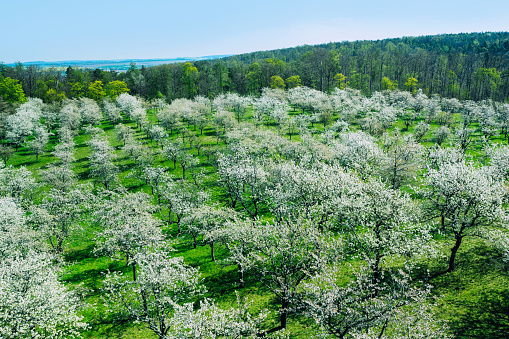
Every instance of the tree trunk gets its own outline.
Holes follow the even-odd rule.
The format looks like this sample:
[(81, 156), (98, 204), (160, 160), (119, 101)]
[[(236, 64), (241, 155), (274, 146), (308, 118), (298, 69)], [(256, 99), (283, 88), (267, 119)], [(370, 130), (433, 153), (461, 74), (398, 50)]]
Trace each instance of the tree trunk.
[(238, 268), (239, 282), (239, 287), (242, 288), (244, 287), (244, 273), (241, 264), (238, 264)]
[(281, 329), (285, 329), (287, 326), (287, 321), (288, 311), (289, 301), (284, 298), (283, 297), (282, 303), (281, 316), (280, 321), (281, 319)]
[(462, 241), (462, 237), (461, 236), (457, 236), (456, 238), (456, 242), (454, 246), (451, 250), (451, 256), (449, 262), (449, 267), (447, 271), (448, 272), (453, 272), (455, 269), (455, 258), (458, 250), (460, 246)]
[(214, 245), (214, 244), (215, 243), (210, 243), (211, 253), (211, 255), (212, 261), (215, 261)]

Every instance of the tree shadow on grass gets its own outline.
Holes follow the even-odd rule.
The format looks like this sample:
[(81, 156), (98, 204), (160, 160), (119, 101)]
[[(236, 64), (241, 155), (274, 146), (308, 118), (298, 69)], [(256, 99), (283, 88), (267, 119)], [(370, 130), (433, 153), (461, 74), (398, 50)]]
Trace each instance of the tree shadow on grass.
[(94, 252), (94, 245), (90, 245), (83, 249), (64, 254), (65, 261), (74, 264), (69, 267), (62, 279), (64, 282), (74, 284), (83, 284), (85, 288), (90, 289), (89, 295), (97, 295), (101, 287), (104, 276), (107, 271), (123, 271), (130, 272), (130, 267), (126, 268), (122, 262), (116, 260), (114, 261), (104, 261), (98, 262), (98, 258)]
[(86, 259), (92, 258), (95, 259), (96, 257), (94, 253), (95, 244), (92, 244), (81, 250), (71, 251), (73, 252), (64, 253), (64, 258), (66, 262), (77, 262), (82, 261)]
[(437, 310), (441, 317), (448, 320), (448, 324), (455, 338), (509, 338), (509, 300), (508, 277), (503, 275), (495, 263), (496, 251), (481, 240), (472, 238), (461, 250), (457, 257), (456, 270), (452, 272), (447, 272), (447, 261), (441, 260), (430, 260), (420, 263), (420, 268), (414, 272), (414, 280), (425, 280), (429, 276), (429, 283), (433, 286), (432, 293), (438, 297), (442, 306)]
[(455, 334), (455, 338), (481, 338), (486, 339), (505, 338), (509, 338), (509, 288), (501, 291), (491, 290), (483, 291), (476, 300), (461, 301), (462, 305), (457, 306), (462, 307), (465, 311), (457, 317), (453, 318), (449, 323), (450, 328)]

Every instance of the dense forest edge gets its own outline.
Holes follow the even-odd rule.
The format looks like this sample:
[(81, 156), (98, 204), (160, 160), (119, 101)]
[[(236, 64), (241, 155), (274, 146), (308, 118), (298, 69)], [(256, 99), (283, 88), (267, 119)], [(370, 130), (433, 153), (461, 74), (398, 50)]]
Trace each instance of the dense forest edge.
[[(138, 68), (133, 64), (127, 73), (68, 68), (64, 70), (2, 66), (0, 89), (0, 338), (336, 338), (355, 339), (394, 338), (504, 338), (509, 330), (509, 113), (504, 72), (509, 33), (475, 33), (385, 40), (376, 42), (349, 42), (254, 53), (216, 60)], [(402, 73), (398, 81), (397, 67), (415, 67), (401, 64), (390, 53), (402, 49), (409, 58), (426, 55), (462, 55), (472, 61), (470, 87), (459, 80), (457, 96), (429, 86), (421, 74)], [(331, 71), (332, 80), (319, 70), (327, 63), (305, 64), (320, 54), (342, 60), (351, 51), (348, 64), (358, 70), (360, 59), (368, 75), (356, 82), (356, 73), (339, 62)], [(364, 61), (372, 44), (379, 44), (380, 67), (389, 73), (377, 74), (378, 86)], [(167, 77), (152, 78), (153, 73), (170, 69)]]
[(162, 97), (169, 101), (178, 98), (191, 98), (198, 94), (209, 98), (227, 92), (234, 92), (244, 95), (260, 95), (262, 88), (272, 86), (290, 88), (301, 85), (330, 93), (335, 87), (359, 89), (365, 95), (387, 89), (421, 89), (426, 95), (437, 94), (443, 97), (477, 100), (489, 98), (498, 101), (505, 101), (509, 96), (509, 32), (487, 32), (481, 33), (449, 34), (366, 41), (342, 42), (242, 54), (215, 60), (205, 60), (188, 63), (179, 63), (137, 68), (134, 63), (127, 72), (105, 71), (99, 69), (51, 68), (43, 69), (36, 65), (25, 65), (18, 63), (14, 68), (0, 63), (0, 78), (10, 78), (20, 82), (26, 96), (40, 98), (47, 102), (70, 98), (106, 96), (108, 84), (115, 81), (124, 82), (132, 95), (138, 95), (147, 99)]

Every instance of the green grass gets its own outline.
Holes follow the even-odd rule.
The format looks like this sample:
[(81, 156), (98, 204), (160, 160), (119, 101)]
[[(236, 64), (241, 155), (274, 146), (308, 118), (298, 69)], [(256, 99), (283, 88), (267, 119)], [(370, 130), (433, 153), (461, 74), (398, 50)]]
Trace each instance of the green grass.
[[(497, 267), (492, 258), (495, 254), (486, 243), (479, 239), (467, 238), (457, 256), (457, 269), (454, 273), (441, 274), (447, 267), (447, 262), (442, 259), (429, 259), (420, 263), (420, 277), (426, 277), (429, 270), (431, 278), (430, 283), (435, 286), (433, 293), (438, 299), (437, 315), (449, 322), (452, 332), (459, 338), (502, 338), (509, 332), (509, 277)], [(92, 328), (84, 333), (85, 338), (156, 338), (144, 324), (118, 320), (102, 306), (101, 290), (104, 274), (109, 271), (121, 271), (131, 275), (131, 270), (122, 263), (94, 253), (94, 234), (99, 230), (99, 226), (85, 223), (82, 231), (74, 235), (66, 245), (64, 257), (68, 264), (61, 280), (70, 288), (83, 288), (86, 292), (86, 302), (92, 306), (82, 313)], [(277, 325), (278, 299), (251, 276), (246, 275), (246, 287), (238, 289), (236, 267), (223, 265), (222, 261), (228, 255), (225, 247), (216, 246), (217, 261), (212, 263), (208, 246), (193, 248), (191, 236), (177, 237), (176, 225), (166, 225), (167, 213), (164, 209), (157, 214), (164, 222), (164, 232), (173, 239), (176, 256), (182, 256), (187, 264), (199, 268), (204, 284), (207, 288), (206, 297), (213, 298), (222, 306), (228, 307), (235, 303), (237, 292), (242, 297), (252, 301), (251, 310), (256, 313), (265, 308), (272, 312), (265, 325), (267, 329)], [(115, 138), (114, 125), (104, 121), (101, 127), (105, 132), (118, 157), (116, 163), (120, 169), (120, 183), (132, 191), (142, 191), (150, 193), (150, 188), (135, 178), (125, 178), (132, 171), (133, 162), (122, 154), (121, 145)], [(35, 157), (26, 148), (20, 148), (7, 164), (17, 167), (26, 166), (39, 179), (41, 169), (56, 160), (50, 154), (58, 139), (53, 135), (45, 153), (39, 157), (39, 162), (35, 162)], [(92, 182), (88, 175), (88, 158), (90, 150), (86, 143), (91, 137), (82, 133), (75, 137), (76, 147), (74, 169), (81, 183)], [(301, 315), (291, 314), (289, 318), (289, 330), (293, 338), (310, 338), (317, 330), (314, 321)], [(217, 178), (214, 167), (206, 163), (206, 156), (200, 155), (200, 169), (207, 173), (206, 187), (210, 190), (214, 201), (224, 200), (224, 195), (215, 183)], [(201, 136), (199, 131), (193, 132), (204, 141), (206, 147), (223, 148), (222, 143), (216, 145), (215, 131), (208, 125)], [(179, 165), (173, 170), (173, 163), (158, 154), (153, 165), (167, 167), (175, 177), (182, 177), (182, 171)], [(123, 123), (136, 130), (136, 137), (151, 146), (155, 152), (160, 149), (138, 130), (135, 123), (124, 121)], [(483, 158), (481, 144), (472, 144), (469, 154), (477, 161)], [(448, 255), (451, 245), (448, 240), (437, 239), (444, 254)], [(422, 145), (431, 146), (432, 131), (440, 126), (433, 124)], [(392, 129), (402, 129), (405, 125), (400, 119)], [(249, 121), (253, 114), (249, 108), (245, 120)], [(315, 122), (315, 129), (323, 131), (323, 125)], [(506, 142), (499, 135), (493, 142), (499, 143)], [(188, 147), (188, 151), (195, 155), (197, 151)], [(180, 137), (174, 133), (168, 138), (173, 139)], [(480, 134), (475, 134), (474, 140), (480, 140)], [(269, 123), (269, 128), (274, 128), (274, 123)], [(416, 122), (408, 130), (412, 132)], [(292, 140), (301, 140), (297, 135)], [(298, 110), (289, 114), (300, 114)], [(150, 119), (154, 120), (153, 114), (149, 114)], [(265, 218), (271, 219), (266, 213)]]

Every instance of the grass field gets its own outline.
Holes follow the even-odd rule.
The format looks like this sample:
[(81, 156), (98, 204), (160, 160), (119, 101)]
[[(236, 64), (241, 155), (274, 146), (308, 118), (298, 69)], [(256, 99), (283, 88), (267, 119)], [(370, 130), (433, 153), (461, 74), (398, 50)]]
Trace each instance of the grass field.
[[(444, 255), (431, 259), (422, 260), (416, 273), (418, 278), (429, 278), (429, 282), (434, 286), (433, 293), (437, 298), (438, 306), (436, 310), (439, 317), (448, 321), (452, 333), (458, 338), (503, 338), (509, 336), (509, 275), (500, 268), (496, 259), (497, 254), (485, 241), (475, 238), (466, 238), (458, 254), (457, 270), (451, 273), (443, 273), (447, 267), (447, 257), (453, 242), (436, 237), (436, 241)], [(104, 274), (109, 271), (123, 271), (126, 275), (131, 274), (130, 268), (123, 263), (94, 253), (94, 235), (100, 228), (92, 223), (83, 222), (83, 231), (73, 235), (65, 247), (64, 256), (67, 265), (61, 280), (70, 288), (83, 287), (86, 291), (86, 302), (91, 305), (83, 313), (85, 320), (92, 327), (84, 334), (84, 338), (156, 338), (145, 325), (119, 320), (102, 305), (101, 290)], [(207, 291), (205, 296), (214, 299), (222, 306), (231, 306), (236, 299), (236, 293), (252, 301), (251, 308), (254, 313), (267, 308), (271, 313), (265, 325), (267, 329), (276, 326), (278, 321), (277, 311), (280, 303), (261, 283), (248, 275), (245, 288), (240, 289), (236, 284), (236, 267), (223, 264), (221, 260), (227, 257), (227, 248), (219, 247), (216, 251), (217, 261), (212, 263), (208, 246), (193, 248), (191, 236), (179, 236), (176, 223), (169, 223), (166, 210), (162, 209), (157, 215), (164, 223), (163, 230), (173, 244), (175, 250), (174, 255), (183, 257), (188, 265), (199, 268)], [(143, 191), (150, 194), (151, 188), (138, 179), (125, 177), (132, 171), (133, 162), (122, 154), (122, 144), (116, 140), (113, 125), (104, 120), (100, 126), (106, 134), (118, 157), (116, 163), (120, 170), (119, 177), (120, 183), (132, 192)], [(39, 179), (41, 170), (57, 159), (51, 156), (51, 152), (57, 141), (56, 136), (52, 136), (50, 143), (38, 162), (28, 149), (21, 148), (9, 159), (8, 164), (16, 167), (25, 166)], [(88, 158), (90, 150), (87, 144), (90, 136), (82, 132), (75, 137), (76, 147), (74, 169), (81, 183), (93, 182), (89, 177)], [(290, 314), (288, 329), (292, 338), (309, 338), (318, 331), (314, 321), (298, 314)], [(201, 155), (199, 168), (205, 175), (205, 186), (211, 191), (212, 199), (224, 204), (225, 198), (220, 188), (216, 185), (217, 177), (214, 166), (210, 165), (205, 155)], [(201, 135), (199, 131), (194, 132), (209, 148), (220, 149), (223, 143), (216, 145), (214, 129), (209, 125)], [(153, 166), (164, 166), (176, 177), (182, 177), (182, 169), (178, 164), (175, 170), (172, 162), (157, 153)], [(479, 134), (475, 134), (474, 143), (467, 153), (477, 161), (483, 161), (484, 157)], [(142, 131), (136, 130), (136, 138), (148, 143), (155, 152), (161, 148), (151, 142)], [(431, 136), (433, 130), (440, 126), (432, 124), (430, 132), (423, 139), (423, 146), (432, 146)], [(401, 129), (406, 126), (400, 119), (392, 129)], [(136, 123), (125, 120), (124, 124), (136, 129)], [(323, 131), (323, 125), (315, 123), (316, 132)], [(498, 143), (505, 142), (501, 136), (492, 140)], [(149, 118), (155, 122), (154, 113), (149, 111)], [(188, 151), (197, 156), (197, 151), (188, 147)], [(293, 136), (291, 140), (300, 141), (299, 136)], [(245, 120), (251, 120), (250, 109)], [(46, 189), (42, 188), (37, 203)], [(170, 139), (179, 138), (175, 133)], [(459, 122), (459, 114), (454, 117)], [(191, 125), (188, 130), (194, 131)], [(409, 132), (413, 131), (414, 123)]]

